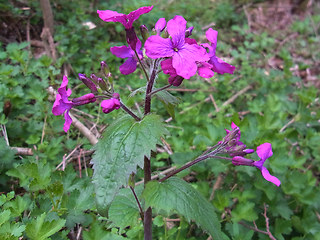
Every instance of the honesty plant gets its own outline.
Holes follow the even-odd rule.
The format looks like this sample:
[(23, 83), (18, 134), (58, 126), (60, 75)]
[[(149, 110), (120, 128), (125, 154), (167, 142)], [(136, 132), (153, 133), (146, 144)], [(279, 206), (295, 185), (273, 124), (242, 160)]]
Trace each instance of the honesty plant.
[[(98, 10), (99, 17), (106, 22), (119, 22), (125, 27), (127, 46), (115, 46), (110, 49), (111, 53), (120, 58), (127, 59), (119, 68), (121, 73), (125, 75), (132, 74), (139, 65), (145, 75), (146, 81), (141, 83), (145, 92), (144, 105), (144, 114), (138, 114), (126, 107), (122, 101), (119, 93), (121, 89), (114, 90), (112, 75), (106, 63), (101, 61), (101, 66), (104, 78), (91, 74), (90, 78), (83, 74), (79, 74), (79, 78), (92, 92), (81, 97), (70, 100), (71, 90), (67, 89), (68, 77), (64, 76), (51, 112), (56, 115), (65, 114), (65, 124), (63, 129), (67, 132), (72, 121), (68, 112), (74, 107), (86, 104), (93, 104), (100, 103), (103, 113), (107, 114), (116, 109), (122, 108), (127, 115), (122, 115), (112, 124), (108, 127), (100, 140), (94, 147), (95, 152), (92, 161), (94, 171), (93, 180), (96, 194), (97, 208), (101, 214), (107, 216), (109, 210), (109, 220), (122, 229), (133, 221), (123, 223), (127, 213), (141, 218), (144, 224), (144, 233), (145, 239), (151, 239), (152, 233), (152, 208), (159, 212), (170, 214), (177, 213), (183, 216), (189, 221), (194, 221), (215, 239), (226, 239), (227, 237), (220, 229), (220, 223), (215, 213), (213, 205), (208, 202), (194, 188), (184, 181), (174, 176), (181, 171), (193, 165), (206, 159), (217, 158), (228, 160), (235, 165), (253, 166), (259, 169), (266, 180), (280, 186), (280, 180), (270, 174), (264, 164), (266, 159), (272, 156), (271, 143), (265, 143), (259, 146), (256, 152), (261, 160), (257, 161), (243, 157), (248, 154), (252, 154), (254, 150), (247, 147), (240, 139), (241, 135), (239, 127), (232, 122), (230, 131), (226, 129), (226, 136), (214, 146), (210, 147), (197, 158), (178, 169), (156, 178), (152, 182), (151, 162), (152, 158), (151, 151), (156, 151), (156, 144), (161, 144), (160, 139), (166, 134), (167, 130), (160, 117), (151, 111), (151, 97), (161, 97), (165, 105), (176, 105), (178, 100), (164, 89), (181, 85), (184, 79), (189, 79), (197, 73), (200, 77), (210, 78), (215, 74), (234, 73), (235, 67), (225, 62), (216, 56), (217, 38), (218, 32), (210, 28), (206, 31), (207, 40), (211, 43), (199, 43), (194, 39), (190, 38), (193, 27), (187, 28), (187, 21), (181, 16), (177, 15), (167, 22), (163, 17), (156, 22), (152, 36), (144, 24), (140, 28), (144, 42), (139, 39), (134, 29), (133, 24), (141, 15), (150, 12), (153, 7), (140, 7), (127, 15), (109, 10)], [(136, 202), (136, 208), (128, 210), (114, 207), (118, 202), (118, 195), (122, 188), (128, 185)], [(137, 167), (144, 168), (144, 190), (136, 190), (134, 182)], [(155, 89), (155, 82), (157, 75), (163, 73), (169, 75), (168, 84)]]

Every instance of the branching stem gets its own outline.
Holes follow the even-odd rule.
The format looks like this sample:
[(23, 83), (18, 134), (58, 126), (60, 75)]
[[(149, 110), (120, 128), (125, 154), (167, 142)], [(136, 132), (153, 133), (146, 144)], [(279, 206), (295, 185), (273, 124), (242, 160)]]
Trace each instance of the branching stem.
[(158, 92), (159, 92), (171, 87), (172, 85), (173, 84), (169, 84), (167, 85), (163, 86), (165, 87), (159, 88), (150, 93), (149, 92), (149, 96), (151, 96)]
[(137, 121), (141, 121), (142, 120), (127, 107), (123, 104), (124, 103), (120, 101), (120, 105), (123, 110), (125, 111)]
[(139, 208), (140, 214), (140, 218), (141, 216), (142, 221), (144, 221), (144, 213), (141, 206), (140, 202), (135, 192), (133, 187), (130, 186), (130, 188), (134, 196)]

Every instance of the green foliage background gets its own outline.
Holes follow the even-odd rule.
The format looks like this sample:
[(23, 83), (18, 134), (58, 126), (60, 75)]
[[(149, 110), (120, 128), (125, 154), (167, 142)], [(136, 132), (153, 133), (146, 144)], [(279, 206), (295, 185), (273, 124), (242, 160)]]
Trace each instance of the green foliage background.
[[(173, 95), (180, 98), (181, 102), (176, 109), (174, 119), (166, 125), (171, 134), (166, 139), (173, 151), (173, 155), (158, 153), (152, 160), (152, 168), (156, 173), (169, 166), (180, 166), (189, 161), (201, 151), (221, 140), (232, 121), (240, 127), (243, 141), (252, 149), (265, 142), (272, 143), (274, 156), (268, 160), (267, 168), (282, 181), (280, 189), (265, 181), (257, 170), (246, 167), (237, 167), (221, 160), (208, 160), (180, 173), (178, 177), (183, 177), (212, 204), (222, 225), (222, 231), (232, 239), (269, 239), (266, 235), (251, 230), (245, 226), (256, 224), (259, 229), (265, 231), (264, 204), (268, 206), (270, 230), (277, 239), (320, 239), (320, 193), (319, 189), (320, 163), (320, 112), (319, 89), (293, 73), (293, 67), (302, 72), (319, 64), (319, 26), (320, 22), (319, 5), (314, 4), (313, 12), (302, 20), (297, 17), (285, 31), (253, 33), (249, 27), (242, 6), (254, 5), (264, 1), (198, 1), (196, 7), (194, 1), (180, 1), (152, 1), (154, 8), (151, 13), (142, 16), (139, 21), (151, 29), (160, 16), (168, 20), (178, 14), (185, 17), (189, 26), (195, 26), (193, 34), (197, 39), (205, 40), (203, 27), (215, 23), (214, 29), (219, 30), (217, 55), (228, 57), (228, 61), (238, 68), (234, 75), (217, 75), (208, 81), (195, 77), (183, 83), (182, 87), (195, 90), (191, 92), (171, 91)], [(35, 50), (26, 42), (0, 42), (0, 124), (6, 128), (10, 146), (33, 148), (34, 156), (18, 156), (8, 147), (4, 138), (0, 137), (0, 239), (16, 239), (22, 236), (26, 239), (73, 239), (81, 227), (83, 239), (142, 239), (143, 227), (130, 191), (122, 189), (111, 206), (108, 218), (99, 216), (94, 199), (91, 168), (82, 169), (82, 178), (79, 178), (77, 160), (67, 165), (64, 171), (55, 170), (65, 155), (78, 146), (84, 150), (92, 149), (91, 145), (73, 126), (67, 135), (62, 131), (63, 118), (51, 115), (53, 100), (47, 90), (50, 85), (56, 89), (60, 84), (64, 67), (72, 70), (69, 79), (74, 95), (88, 93), (77, 79), (77, 72), (88, 74), (99, 72), (99, 61), (106, 60), (115, 78), (115, 86), (128, 106), (134, 107), (134, 102), (141, 102), (142, 95), (125, 98), (130, 93), (127, 84), (134, 90), (145, 84), (141, 73), (124, 76), (120, 74), (118, 68), (122, 61), (111, 54), (109, 50), (111, 46), (124, 44), (124, 31), (120, 24), (104, 23), (97, 17), (96, 9), (109, 9), (127, 13), (141, 6), (150, 5), (150, 1), (64, 1), (56, 0), (51, 2), (54, 11), (55, 25), (54, 39), (59, 57), (55, 63), (45, 55), (35, 57)], [(154, 239), (207, 239), (208, 235), (194, 222), (188, 223), (189, 218), (180, 216), (179, 222), (167, 224), (166, 217), (173, 219), (178, 218), (175, 212), (159, 211), (159, 215), (154, 218)], [(1, 20), (9, 16), (25, 27), (28, 18), (31, 25), (38, 26), (42, 24), (42, 16), (38, 1), (23, 1), (21, 6), (1, 0), (0, 5)], [(96, 108), (84, 106), (80, 110), (99, 118), (88, 122), (85, 115), (79, 113), (79, 119), (89, 124), (96, 123), (100, 129), (112, 123), (119, 113), (104, 115)], [(152, 101), (153, 110), (167, 119), (172, 115), (172, 109), (166, 109), (160, 100)], [(249, 90), (238, 96), (231, 104), (222, 104), (248, 86)], [(272, 67), (268, 62), (273, 56), (281, 61), (281, 67)], [(160, 76), (155, 87), (160, 87), (167, 83), (166, 76)], [(118, 211), (123, 208), (133, 218), (120, 218)], [(92, 21), (97, 27), (91, 30), (81, 23)], [(211, 93), (220, 111), (216, 111), (209, 97)], [(291, 41), (285, 40), (291, 33), (299, 33)], [(11, 104), (10, 114), (5, 114), (7, 101)], [(142, 171), (138, 170), (136, 180), (142, 180)], [(214, 189), (217, 179), (222, 179), (218, 189)], [(23, 11), (22, 6), (30, 8)]]

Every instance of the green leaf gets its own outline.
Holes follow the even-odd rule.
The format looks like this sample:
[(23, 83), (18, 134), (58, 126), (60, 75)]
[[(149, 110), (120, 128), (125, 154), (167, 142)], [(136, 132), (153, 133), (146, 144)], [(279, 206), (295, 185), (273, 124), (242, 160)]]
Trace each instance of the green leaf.
[(9, 210), (5, 210), (1, 212), (0, 215), (0, 226), (9, 220), (11, 215), (11, 211)]
[[(138, 223), (138, 219), (140, 215), (139, 213), (139, 209), (137, 203), (131, 190), (127, 188), (123, 189), (121, 189), (119, 193), (114, 199), (114, 200), (111, 205), (108, 213), (109, 215), (109, 220), (110, 220), (114, 223), (116, 227), (120, 227), (120, 231), (128, 226), (133, 226), (137, 224)], [(142, 188), (136, 187), (135, 191), (138, 196), (141, 195)]]
[(221, 231), (221, 227), (213, 206), (196, 190), (190, 185), (184, 181), (175, 177), (173, 177), (161, 183), (154, 181), (148, 183), (142, 195), (145, 200), (146, 207), (152, 206), (158, 211), (164, 210), (168, 214), (177, 213), (182, 215), (189, 221), (193, 220), (204, 230), (211, 234), (214, 239), (226, 239), (226, 236)]
[(91, 229), (88, 231), (84, 231), (83, 234), (83, 239), (86, 240), (121, 240), (126, 239), (121, 236), (105, 231), (99, 224), (98, 222), (93, 222), (95, 223), (91, 224)]
[(43, 214), (39, 216), (35, 219), (28, 223), (26, 227), (26, 233), (28, 237), (32, 240), (43, 240), (47, 238), (60, 230), (65, 224), (66, 220), (61, 219), (49, 221), (45, 221), (46, 215), (46, 213), (43, 213)]
[(136, 121), (129, 116), (125, 116), (121, 118), (108, 127), (104, 134), (104, 137), (94, 146), (95, 152), (92, 161), (94, 169), (93, 181), (95, 186), (97, 205), (100, 210), (105, 211), (119, 190), (120, 187), (127, 184), (128, 178), (131, 173), (136, 171), (136, 166), (144, 167), (144, 156), (150, 158), (151, 150), (154, 150), (165, 129), (159, 117), (160, 116), (150, 114), (145, 117), (139, 122)]
[(161, 91), (155, 94), (158, 99), (163, 103), (167, 111), (173, 119), (175, 117), (175, 113), (174, 108), (179, 104), (181, 100), (173, 95), (166, 91)]

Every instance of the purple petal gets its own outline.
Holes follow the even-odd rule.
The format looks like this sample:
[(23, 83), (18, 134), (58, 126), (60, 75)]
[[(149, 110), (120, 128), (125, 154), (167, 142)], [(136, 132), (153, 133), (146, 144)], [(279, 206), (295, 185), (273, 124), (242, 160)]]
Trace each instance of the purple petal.
[(198, 75), (204, 78), (210, 78), (214, 76), (214, 72), (211, 69), (211, 65), (207, 63), (203, 62), (199, 67), (198, 65)]
[(268, 158), (272, 156), (273, 154), (272, 150), (272, 146), (271, 143), (264, 143), (257, 147), (257, 151), (256, 149), (257, 154), (262, 161), (263, 162)]
[(120, 72), (125, 75), (131, 74), (132, 73), (136, 70), (137, 66), (137, 61), (133, 58), (128, 58), (119, 68)]
[(69, 114), (69, 110), (67, 110), (64, 115), (65, 119), (65, 121), (64, 125), (63, 130), (67, 133), (70, 128), (72, 121), (72, 119)]
[(233, 121), (231, 124), (231, 128), (234, 129), (238, 128), (238, 127)]
[(281, 183), (281, 181), (277, 178), (271, 175), (267, 169), (268, 168), (262, 167), (261, 171), (262, 175), (267, 181), (271, 182), (277, 186), (279, 187)]
[(172, 44), (171, 39), (167, 38), (165, 39), (159, 36), (153, 35), (148, 38), (145, 43), (146, 55), (149, 57), (154, 59), (164, 57), (171, 57), (174, 53), (173, 47)]
[(178, 48), (183, 46), (185, 42), (185, 35), (186, 25), (187, 21), (181, 16), (178, 15), (173, 18), (174, 19), (169, 20), (167, 26), (167, 30), (169, 34), (172, 38), (172, 41), (175, 48)]
[(235, 67), (225, 62), (219, 58), (215, 56), (212, 56), (209, 61), (209, 63), (213, 65), (212, 68), (213, 71), (219, 74), (230, 73), (228, 74), (233, 74), (234, 70), (235, 72)]
[(169, 74), (171, 76), (175, 76), (177, 75), (176, 70), (173, 68), (172, 63), (172, 58), (168, 58), (170, 59), (166, 59), (161, 62), (161, 67), (163, 71), (164, 74)]
[(191, 45), (193, 44), (197, 44), (196, 40), (191, 38), (185, 38), (185, 43), (187, 43)]
[(165, 18), (160, 18), (155, 25), (155, 29), (157, 33), (158, 36), (164, 29), (166, 25), (166, 21)]
[(69, 111), (74, 105), (72, 102), (68, 103), (63, 102), (61, 98), (59, 102), (57, 103), (59, 104), (54, 105), (52, 109), (52, 113), (57, 116), (57, 115), (61, 115), (62, 114), (67, 110)]
[(105, 10), (97, 10), (97, 12), (102, 20), (106, 22), (119, 22), (123, 24), (125, 26), (127, 23), (127, 16), (125, 14), (116, 12), (117, 11)]
[(104, 113), (109, 113), (114, 110), (117, 109), (119, 109), (121, 105), (120, 106), (120, 101), (118, 99), (112, 98), (110, 99), (104, 100), (101, 102), (101, 106), (103, 110)]
[(64, 102), (68, 103), (67, 102), (71, 103), (68, 100), (68, 98), (71, 94), (72, 93), (71, 89), (68, 89), (67, 91), (68, 80), (67, 76), (64, 75), (63, 77), (63, 81), (62, 81), (61, 85), (58, 90), (58, 95), (59, 93), (61, 98)]
[(208, 60), (208, 56), (204, 48), (194, 44), (193, 45), (185, 44), (182, 49), (181, 48), (178, 52), (174, 52), (173, 59), (173, 66), (176, 70), (178, 75), (182, 76), (183, 78), (188, 79), (195, 74), (197, 70), (197, 66), (196, 61), (203, 62), (207, 61)]
[(206, 31), (206, 35), (207, 39), (211, 42), (212, 51), (214, 55), (215, 53), (216, 48), (217, 44), (217, 41), (218, 31), (214, 30), (211, 28), (210, 28)]
[(151, 11), (153, 7), (154, 6), (146, 6), (142, 7), (134, 11), (133, 11), (127, 15), (128, 22), (127, 23), (125, 26), (125, 28), (131, 28), (134, 21), (136, 20), (142, 15)]
[(110, 48), (110, 52), (114, 55), (120, 58), (128, 58), (134, 56), (134, 51), (130, 48), (126, 46), (115, 46)]

